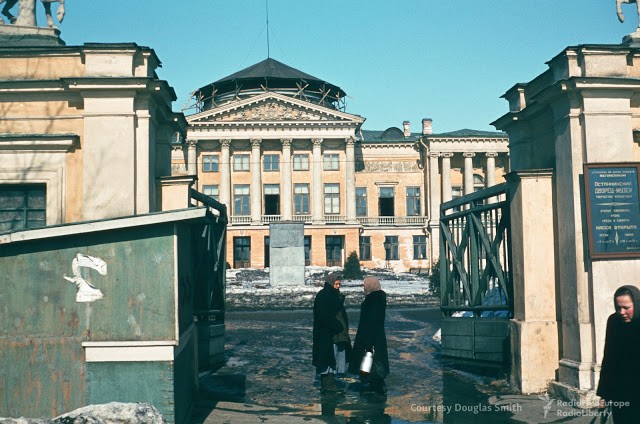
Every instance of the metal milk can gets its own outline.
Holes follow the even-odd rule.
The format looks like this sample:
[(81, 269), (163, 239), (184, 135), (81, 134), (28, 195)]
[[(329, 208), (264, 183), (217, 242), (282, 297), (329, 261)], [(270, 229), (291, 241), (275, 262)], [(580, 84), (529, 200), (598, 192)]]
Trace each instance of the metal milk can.
[(371, 370), (373, 362), (374, 350), (370, 351), (366, 351), (365, 354), (362, 359), (360, 367), (360, 372), (364, 374), (369, 374)]

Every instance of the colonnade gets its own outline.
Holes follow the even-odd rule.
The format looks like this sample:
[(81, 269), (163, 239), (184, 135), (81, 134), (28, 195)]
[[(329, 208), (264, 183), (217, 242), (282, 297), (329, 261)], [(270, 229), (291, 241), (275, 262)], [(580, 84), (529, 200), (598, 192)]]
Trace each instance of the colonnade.
[[(451, 172), (451, 159), (455, 153), (447, 152), (441, 153), (433, 152), (429, 154), (430, 183), (431, 199), (438, 198), (442, 192), (442, 202), (446, 202), (452, 199)], [(474, 181), (473, 177), (474, 173), (473, 158), (479, 153), (471, 152), (464, 152), (463, 182), (463, 194), (469, 194), (474, 192)], [(487, 187), (495, 185), (495, 159), (499, 154), (495, 152), (486, 152), (485, 182)], [(438, 176), (440, 168), (442, 178), (441, 187), (439, 186), (440, 180)], [(439, 212), (434, 214), (433, 207), (431, 216), (439, 216)], [(437, 202), (437, 210), (439, 211), (439, 206), (441, 202)], [(441, 157), (441, 167), (438, 165)], [(432, 205), (436, 203), (432, 201)]]
[[(313, 138), (310, 165), (312, 173), (311, 190), (311, 219), (313, 223), (324, 223), (323, 194), (322, 176), (323, 172), (323, 154), (322, 150), (324, 139), (320, 138)], [(251, 220), (253, 225), (262, 223), (263, 198), (261, 158), (262, 154), (262, 139), (255, 138), (251, 139), (250, 170), (251, 175), (250, 190)], [(281, 220), (292, 220), (294, 216), (292, 208), (293, 200), (292, 188), (293, 184), (292, 172), (293, 162), (293, 154), (292, 149), (293, 139), (281, 138), (282, 154), (280, 163), (281, 183), (281, 205), (280, 216)], [(344, 176), (344, 198), (345, 205), (341, 205), (341, 215), (345, 214), (347, 223), (356, 223), (355, 208), (355, 139), (348, 136), (345, 140), (345, 153), (344, 172), (340, 169)], [(220, 146), (221, 152), (219, 166), (220, 175), (219, 196), (219, 202), (230, 206), (232, 201), (231, 176), (231, 139), (220, 139)], [(188, 163), (187, 168), (190, 173), (197, 174), (197, 141), (191, 141), (187, 142), (188, 152)]]
[[(429, 188), (430, 210), (429, 228), (431, 235), (431, 245), (432, 263), (437, 259), (439, 248), (439, 227), (440, 205), (445, 202), (452, 200), (451, 169), (451, 160), (454, 156), (454, 152), (429, 152)], [(467, 195), (473, 193), (475, 189), (474, 185), (474, 170), (473, 161), (475, 156), (483, 154), (478, 152), (461, 152), (464, 159), (463, 174), (463, 194)], [(497, 152), (484, 152), (485, 160), (485, 187), (490, 187), (496, 184), (495, 175)]]

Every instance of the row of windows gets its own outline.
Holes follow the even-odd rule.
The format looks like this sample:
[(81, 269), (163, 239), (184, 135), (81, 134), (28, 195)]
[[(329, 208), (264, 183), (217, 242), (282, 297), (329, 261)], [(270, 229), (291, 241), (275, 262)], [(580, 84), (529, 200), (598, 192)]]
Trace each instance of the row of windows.
[[(219, 155), (204, 155), (202, 158), (202, 172), (219, 172)], [(233, 156), (233, 171), (250, 171), (250, 154), (237, 154)], [(265, 154), (263, 157), (263, 171), (280, 171), (280, 156), (276, 154)], [(305, 171), (309, 170), (309, 154), (293, 154), (293, 170), (298, 171)], [(323, 154), (323, 170), (328, 171), (334, 171), (339, 170), (339, 154)]]
[[(251, 266), (250, 260), (251, 256), (251, 237), (245, 236), (233, 237), (233, 256), (234, 268), (246, 268)], [(342, 251), (344, 244), (344, 236), (325, 236), (325, 259), (328, 265), (335, 266), (340, 266), (342, 258)], [(413, 238), (413, 259), (427, 259), (426, 235), (415, 235)], [(386, 260), (399, 260), (398, 249), (398, 236), (386, 236), (383, 244), (386, 254)], [(360, 256), (360, 260), (371, 260), (371, 236), (361, 236), (359, 242)], [(304, 250), (305, 266), (311, 265), (311, 236), (304, 236)], [(269, 246), (270, 240), (269, 236), (264, 236), (265, 267), (269, 267)]]
[[(385, 252), (385, 260), (399, 260), (399, 247), (398, 236), (386, 236), (383, 245)], [(427, 257), (427, 241), (425, 235), (413, 235), (413, 260), (426, 259)], [(360, 260), (371, 260), (371, 236), (360, 236)]]
[[(324, 214), (340, 214), (340, 184), (324, 184)], [(250, 185), (234, 185), (234, 215), (250, 215)], [(309, 184), (294, 184), (294, 207), (295, 214), (305, 215), (310, 213), (310, 197)], [(406, 187), (406, 216), (421, 216), (421, 194), (420, 187)], [(380, 187), (380, 216), (394, 216), (394, 193), (392, 187)], [(367, 200), (367, 189), (363, 187), (356, 187), (356, 216), (368, 217)], [(203, 193), (219, 200), (219, 185), (203, 185)], [(275, 184), (266, 184), (264, 188), (264, 196), (279, 196), (279, 185)], [(277, 200), (273, 198), (271, 200), (279, 202), (279, 198)]]

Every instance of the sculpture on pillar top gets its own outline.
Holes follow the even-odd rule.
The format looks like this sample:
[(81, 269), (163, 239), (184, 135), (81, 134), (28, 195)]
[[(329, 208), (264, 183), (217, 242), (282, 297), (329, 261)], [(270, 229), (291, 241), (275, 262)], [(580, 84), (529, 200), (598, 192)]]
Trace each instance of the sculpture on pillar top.
[[(36, 4), (37, 0), (19, 0), (19, 12), (17, 18), (11, 13), (11, 9), (18, 3), (18, 0), (0, 0), (0, 4), (5, 3), (0, 13), (6, 17), (10, 23), (19, 26), (37, 26), (36, 13)], [(52, 17), (51, 10), (51, 3), (58, 2), (59, 4), (56, 15), (58, 22), (62, 22), (64, 18), (65, 14), (64, 0), (40, 0), (44, 7), (48, 27), (53, 28), (57, 28)], [(0, 16), (0, 25), (5, 24), (5, 22)]]
[(640, 32), (640, 8), (638, 5), (637, 0), (616, 0), (616, 9), (618, 18), (620, 22), (624, 22), (624, 16), (622, 10), (622, 5), (623, 3), (630, 4), (636, 4), (636, 11), (638, 15), (639, 18), (638, 23), (638, 28), (635, 32)]

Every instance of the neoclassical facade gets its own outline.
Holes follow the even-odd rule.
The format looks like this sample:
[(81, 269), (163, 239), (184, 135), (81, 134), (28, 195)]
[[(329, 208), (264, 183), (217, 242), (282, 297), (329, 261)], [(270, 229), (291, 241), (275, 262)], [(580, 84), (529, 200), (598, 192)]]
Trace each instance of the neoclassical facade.
[[(341, 88), (270, 58), (194, 91), (192, 106), (196, 113), (187, 114), (188, 127), (186, 140), (174, 145), (172, 164), (174, 174), (197, 175), (197, 189), (227, 205), (230, 217), (227, 248), (229, 264), (234, 267), (269, 267), (269, 224), (278, 221), (296, 221), (305, 223), (305, 257), (307, 265), (328, 266), (343, 266), (347, 256), (355, 250), (364, 266), (392, 268), (401, 271), (430, 269), (435, 242), (429, 224), (436, 223), (440, 199), (455, 196), (464, 169), (450, 153), (477, 153), (478, 158), (464, 160), (465, 166), (477, 165), (472, 175), (486, 176), (485, 166), (480, 166), (479, 155), (495, 152), (496, 156), (488, 155), (495, 167), (487, 181), (501, 178), (506, 158), (506, 137), (503, 133), (431, 134), (431, 119), (423, 119), (421, 132), (412, 132), (408, 121), (403, 122), (402, 128), (392, 127), (384, 131), (363, 130), (364, 117), (345, 112), (343, 101), (346, 94)], [(441, 194), (440, 170), (434, 173), (433, 162), (420, 159), (442, 151), (443, 166), (449, 163), (451, 188)], [(435, 175), (438, 184), (430, 182)]]

